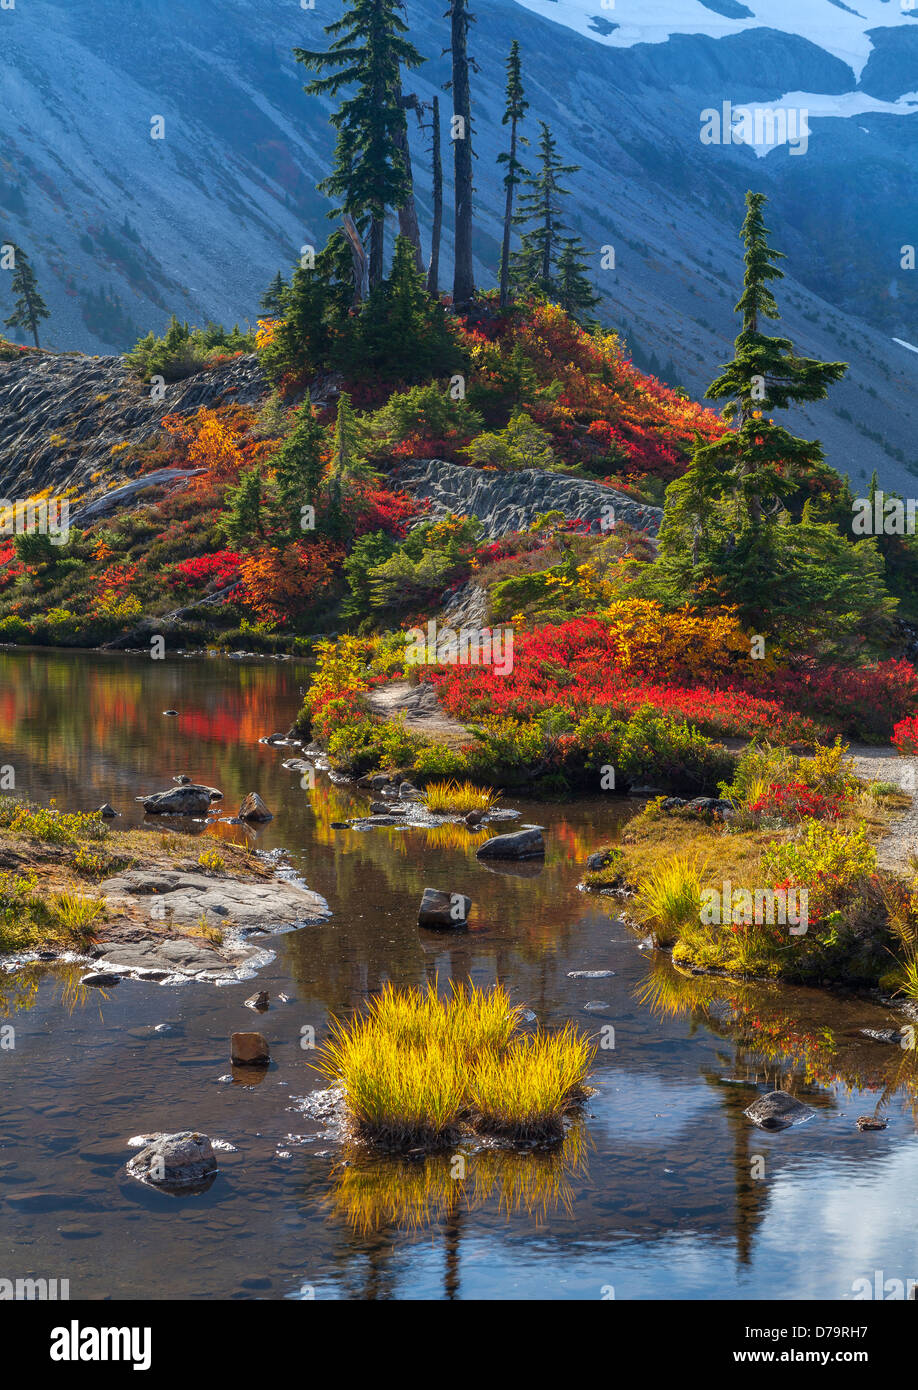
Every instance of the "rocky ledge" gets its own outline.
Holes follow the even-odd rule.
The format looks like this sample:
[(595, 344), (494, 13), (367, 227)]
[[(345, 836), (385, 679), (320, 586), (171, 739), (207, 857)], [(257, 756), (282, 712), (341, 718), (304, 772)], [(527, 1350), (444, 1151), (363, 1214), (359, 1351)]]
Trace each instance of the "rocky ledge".
[[(191, 872), (134, 869), (99, 884), (109, 910), (117, 917), (91, 952), (95, 974), (105, 977), (127, 976), (172, 984), (194, 979), (223, 983), (249, 978), (272, 958), (271, 953), (248, 939), (257, 933), (274, 934), (325, 921), (330, 914), (326, 900), (294, 880), (278, 877), (252, 882)], [(189, 927), (200, 935), (186, 934)]]
[(493, 473), (436, 459), (406, 461), (393, 473), (393, 480), (400, 488), (429, 501), (434, 516), (450, 513), (477, 516), (490, 539), (528, 527), (540, 514), (558, 510), (570, 519), (583, 521), (595, 532), (621, 521), (656, 538), (662, 519), (662, 509), (639, 502), (599, 482), (542, 470), (522, 470), (510, 473)]

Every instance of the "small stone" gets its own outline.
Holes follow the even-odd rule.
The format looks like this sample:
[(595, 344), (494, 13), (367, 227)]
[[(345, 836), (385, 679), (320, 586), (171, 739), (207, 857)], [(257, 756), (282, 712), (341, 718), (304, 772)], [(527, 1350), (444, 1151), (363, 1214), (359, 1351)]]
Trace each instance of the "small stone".
[(166, 716), (178, 717), (178, 711), (173, 709), (168, 709), (162, 712)]
[(573, 979), (600, 979), (613, 977), (616, 972), (609, 970), (576, 970), (567, 972), (567, 977)]
[(468, 828), (473, 829), (479, 826), (484, 818), (485, 812), (480, 810), (473, 810), (464, 817), (464, 823)]
[(857, 1118), (856, 1123), (858, 1130), (862, 1132), (881, 1131), (886, 1129), (888, 1123), (886, 1119), (869, 1116), (862, 1116)]
[(245, 1001), (245, 1006), (253, 1010), (264, 1011), (269, 1008), (269, 993), (266, 991), (260, 991)]
[(86, 985), (100, 987), (107, 987), (114, 986), (120, 983), (122, 976), (109, 972), (97, 971), (99, 972), (92, 972), (82, 977), (80, 983)]
[(465, 895), (438, 890), (429, 887), (424, 889), (418, 917), (418, 926), (437, 929), (465, 927), (472, 904), (470, 899)]
[(187, 774), (180, 774), (175, 776), (174, 776), (172, 780), (179, 785), (190, 785), (192, 780)]
[(234, 1065), (247, 1066), (267, 1066), (270, 1061), (269, 1045), (262, 1034), (255, 1032), (237, 1032), (232, 1034), (231, 1041), (231, 1060)]
[(247, 795), (240, 806), (239, 813), (239, 819), (244, 821), (263, 822), (269, 821), (274, 818), (259, 794), (255, 792)]
[(98, 808), (97, 813), (106, 819), (117, 817), (119, 814), (108, 802), (104, 803)]

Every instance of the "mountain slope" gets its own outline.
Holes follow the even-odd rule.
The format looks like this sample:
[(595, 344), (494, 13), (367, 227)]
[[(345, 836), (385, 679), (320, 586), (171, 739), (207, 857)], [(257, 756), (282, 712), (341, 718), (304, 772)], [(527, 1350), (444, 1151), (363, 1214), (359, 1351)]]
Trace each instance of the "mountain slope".
[[(698, 395), (712, 377), (736, 329), (732, 313), (740, 272), (737, 232), (746, 187), (767, 191), (775, 242), (789, 255), (780, 297), (788, 331), (805, 353), (851, 361), (852, 371), (829, 403), (797, 416), (800, 431), (820, 435), (834, 465), (860, 482), (876, 466), (887, 485), (914, 491), (917, 356), (893, 339), (915, 342), (915, 273), (900, 269), (900, 246), (918, 240), (914, 192), (918, 130), (907, 95), (918, 85), (918, 23), (884, 0), (844, 7), (840, 1), (663, 0), (650, 11), (631, 0), (605, 11), (600, 0), (487, 0), (472, 31), (476, 102), (477, 270), (482, 284), (493, 284), (500, 235), (503, 61), (513, 36), (522, 42), (533, 138), (539, 117), (551, 122), (565, 158), (583, 166), (569, 181), (574, 197), (571, 224), (586, 242), (608, 321), (626, 330), (637, 359)], [(292, 45), (321, 46), (335, 3), (305, 12), (282, 0), (86, 0), (77, 9), (58, 0), (36, 0), (2, 14), (5, 62), (0, 75), (0, 107), (6, 135), (0, 162), (0, 240), (16, 238), (30, 251), (53, 316), (45, 328), (49, 346), (111, 352), (169, 317), (254, 321), (261, 290), (277, 268), (290, 266), (303, 244), (320, 244), (330, 228), (316, 184), (328, 168), (333, 143), (328, 104), (305, 96)], [(745, 145), (702, 145), (700, 113), (725, 101), (776, 104), (790, 93), (811, 111), (809, 144), (804, 158), (777, 147), (764, 155)], [(442, 0), (408, 0), (414, 42), (431, 59), (410, 84), (426, 101), (450, 78)], [(431, 222), (426, 136), (411, 128), (423, 236)], [(600, 250), (615, 246), (617, 270), (600, 270)], [(444, 275), (448, 275), (451, 216), (447, 205)], [(150, 139), (154, 116), (165, 121), (165, 139)]]

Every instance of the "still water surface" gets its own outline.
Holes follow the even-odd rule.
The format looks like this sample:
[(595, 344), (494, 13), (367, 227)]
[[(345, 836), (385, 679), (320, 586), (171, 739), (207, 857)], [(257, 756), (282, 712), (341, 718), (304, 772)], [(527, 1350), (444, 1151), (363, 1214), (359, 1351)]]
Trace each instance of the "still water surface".
[[(641, 951), (607, 902), (583, 896), (576, 887), (587, 854), (617, 834), (630, 808), (608, 800), (559, 805), (510, 803), (546, 830), (548, 853), (542, 871), (495, 870), (478, 862), (464, 830), (335, 831), (330, 823), (367, 809), (364, 794), (321, 777), (310, 791), (259, 738), (288, 728), (299, 706), (305, 671), (292, 664), (9, 651), (0, 655), (0, 764), (14, 764), (18, 795), (73, 811), (111, 801), (130, 824), (143, 822), (134, 796), (166, 787), (177, 772), (221, 788), (230, 811), (248, 791), (259, 790), (277, 817), (251, 841), (264, 850), (281, 848), (334, 912), (329, 922), (265, 942), (277, 955), (256, 982), (276, 1002), (260, 1017), (242, 1006), (254, 984), (162, 986), (126, 981), (108, 992), (79, 988), (80, 969), (36, 966), (0, 977), (0, 1019), (15, 1026), (15, 1049), (0, 1052), (0, 1277), (68, 1278), (71, 1298), (486, 1298), (490, 1299), (851, 1298), (855, 1280), (918, 1278), (918, 1074), (914, 1055), (852, 1036), (858, 1028), (891, 1026), (888, 1012), (843, 996), (692, 981)], [(420, 984), (436, 976), (487, 984), (499, 979), (551, 1029), (571, 1019), (593, 1032), (612, 1024), (615, 1046), (600, 1051), (585, 1119), (553, 1154), (471, 1156), (463, 1183), (452, 1177), (449, 1158), (410, 1163), (350, 1161), (299, 1106), (321, 1083), (299, 1043), (304, 1024), (323, 1038), (330, 1015), (349, 1012), (383, 983)], [(124, 1175), (129, 1136), (192, 1127), (235, 1144), (208, 1193), (179, 1200), (151, 1191)], [(790, 1086), (816, 1109), (808, 1124), (775, 1135), (756, 1130), (741, 1113), (761, 1087)], [(476, 905), (467, 935), (419, 933), (415, 911), (425, 884), (468, 893)], [(274, 1062), (257, 1086), (228, 1082), (228, 1035), (255, 1026), (268, 1036)], [(877, 1110), (890, 1121), (884, 1132), (859, 1134), (854, 1119)], [(613, 970), (607, 979), (569, 979), (579, 970)], [(206, 834), (244, 835), (242, 828), (211, 827)]]

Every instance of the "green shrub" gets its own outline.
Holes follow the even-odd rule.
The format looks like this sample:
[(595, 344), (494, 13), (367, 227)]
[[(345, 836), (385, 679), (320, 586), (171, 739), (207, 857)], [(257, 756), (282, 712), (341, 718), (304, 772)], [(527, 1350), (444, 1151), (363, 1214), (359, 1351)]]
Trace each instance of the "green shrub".
[(477, 467), (492, 466), (502, 470), (529, 469), (550, 469), (557, 466), (558, 458), (553, 449), (550, 436), (522, 410), (515, 410), (504, 430), (479, 434), (470, 444), (467, 451), (470, 462)]
[(27, 642), (32, 633), (29, 624), (18, 615), (10, 614), (0, 620), (0, 642), (19, 643)]

